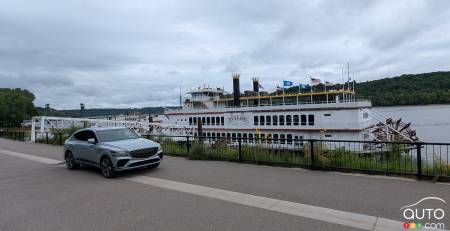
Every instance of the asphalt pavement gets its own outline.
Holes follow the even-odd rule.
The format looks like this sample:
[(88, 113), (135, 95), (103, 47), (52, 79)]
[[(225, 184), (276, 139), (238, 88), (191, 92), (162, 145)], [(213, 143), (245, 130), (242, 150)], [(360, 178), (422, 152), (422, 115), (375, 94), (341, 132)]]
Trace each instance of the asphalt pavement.
[[(410, 179), (306, 170), (302, 169), (274, 167), (218, 161), (193, 161), (178, 157), (166, 156), (159, 168), (152, 170), (143, 169), (122, 173), (115, 179), (104, 179), (98, 170), (86, 167), (71, 172), (58, 162), (63, 160), (62, 147), (42, 144), (25, 143), (11, 140), (0, 139), (0, 230), (182, 230), (384, 230), (383, 222), (392, 222), (396, 230), (402, 230), (401, 223), (405, 221), (400, 211), (401, 207), (414, 203), (425, 197), (438, 197), (450, 202), (450, 185)], [(448, 216), (441, 221), (450, 227), (450, 220)], [(444, 204), (446, 212), (450, 208)]]

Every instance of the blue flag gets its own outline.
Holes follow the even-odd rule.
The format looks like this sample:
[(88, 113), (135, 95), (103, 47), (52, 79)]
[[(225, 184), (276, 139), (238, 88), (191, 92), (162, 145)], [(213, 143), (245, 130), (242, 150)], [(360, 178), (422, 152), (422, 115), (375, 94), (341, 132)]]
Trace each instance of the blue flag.
[(291, 81), (283, 80), (283, 86), (286, 87), (293, 86), (293, 82)]

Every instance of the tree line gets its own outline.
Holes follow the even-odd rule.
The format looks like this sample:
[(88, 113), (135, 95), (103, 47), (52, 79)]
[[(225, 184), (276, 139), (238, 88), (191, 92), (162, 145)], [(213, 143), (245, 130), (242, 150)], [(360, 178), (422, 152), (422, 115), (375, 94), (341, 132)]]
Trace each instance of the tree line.
[(20, 123), (24, 120), (29, 119), (33, 116), (37, 115), (37, 111), (34, 106), (33, 102), (35, 98), (34, 94), (27, 90), (16, 88), (17, 89), (0, 88), (0, 127), (11, 127), (20, 126)]
[[(360, 99), (366, 99), (371, 100), (374, 106), (420, 105), (431, 104), (450, 104), (450, 72), (430, 72), (432, 73), (414, 74), (407, 74), (395, 77), (363, 82), (355, 83), (356, 96)], [(27, 90), (18, 88), (14, 89), (0, 88), (0, 127), (9, 126), (19, 126), (22, 121), (37, 115), (72, 117), (79, 117), (83, 116), (87, 117), (126, 114), (133, 112), (139, 112), (143, 114), (159, 114), (163, 113), (164, 108), (160, 107), (129, 108), (123, 109), (110, 108), (102, 109), (84, 109), (84, 103), (80, 109), (68, 110), (58, 110), (52, 109), (49, 104), (44, 108), (34, 106), (33, 102), (35, 98), (34, 94)], [(288, 93), (298, 92), (298, 85), (284, 90)], [(321, 91), (325, 89), (325, 85), (321, 84), (313, 87), (315, 91)], [(342, 89), (342, 85), (337, 84), (332, 86), (327, 86), (327, 89)], [(309, 89), (303, 89), (302, 92), (309, 92)]]

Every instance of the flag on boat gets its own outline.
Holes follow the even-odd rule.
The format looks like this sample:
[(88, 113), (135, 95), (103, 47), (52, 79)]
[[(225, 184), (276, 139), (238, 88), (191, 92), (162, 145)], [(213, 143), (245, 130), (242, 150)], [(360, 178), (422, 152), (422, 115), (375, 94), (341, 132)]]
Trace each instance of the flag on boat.
[(321, 80), (319, 79), (314, 78), (310, 78), (311, 80), (311, 84), (313, 85), (317, 85), (321, 83)]
[(299, 88), (302, 89), (308, 89), (309, 85), (305, 84), (299, 83)]
[(293, 82), (291, 81), (283, 80), (283, 85), (284, 87), (288, 87), (293, 86)]

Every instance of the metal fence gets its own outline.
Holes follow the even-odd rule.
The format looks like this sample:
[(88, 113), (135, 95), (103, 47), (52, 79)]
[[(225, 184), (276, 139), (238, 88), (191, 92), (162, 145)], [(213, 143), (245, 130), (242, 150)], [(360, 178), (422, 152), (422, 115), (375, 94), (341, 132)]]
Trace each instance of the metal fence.
[[(432, 179), (442, 181), (450, 181), (450, 170), (449, 153), (450, 143), (398, 142), (359, 141), (337, 140), (295, 139), (280, 139), (233, 137), (205, 137), (144, 135), (143, 137), (160, 143), (165, 153), (176, 156), (183, 156), (192, 159), (215, 160), (224, 160), (242, 162), (248, 162), (260, 164), (287, 166), (296, 166), (314, 169), (359, 172), (374, 174), (401, 175), (414, 176), (420, 179)], [(57, 145), (62, 145), (71, 134), (60, 132), (36, 132), (36, 142)], [(0, 137), (24, 141), (29, 141), (30, 132), (5, 131), (0, 130)]]

